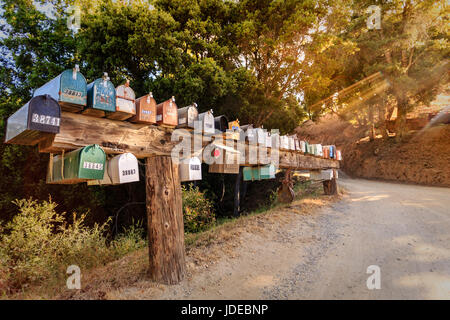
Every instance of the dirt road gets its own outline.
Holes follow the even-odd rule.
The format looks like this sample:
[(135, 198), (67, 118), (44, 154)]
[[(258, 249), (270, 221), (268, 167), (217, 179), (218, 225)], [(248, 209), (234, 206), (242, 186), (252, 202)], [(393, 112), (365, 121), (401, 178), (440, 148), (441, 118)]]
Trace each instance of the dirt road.
[[(286, 215), (294, 216), (288, 225), (266, 227), (263, 233), (243, 233), (235, 255), (231, 256), (226, 255), (216, 263), (190, 275), (184, 282), (177, 286), (141, 289), (134, 287), (120, 290), (114, 293), (110, 298), (155, 299), (363, 299), (450, 299), (450, 189), (397, 184), (362, 180), (341, 179), (340, 183), (347, 191), (343, 199), (311, 215), (298, 214), (295, 204), (286, 210)], [(369, 265), (379, 265), (381, 273), (381, 289), (368, 290), (366, 283), (369, 276), (366, 272)]]

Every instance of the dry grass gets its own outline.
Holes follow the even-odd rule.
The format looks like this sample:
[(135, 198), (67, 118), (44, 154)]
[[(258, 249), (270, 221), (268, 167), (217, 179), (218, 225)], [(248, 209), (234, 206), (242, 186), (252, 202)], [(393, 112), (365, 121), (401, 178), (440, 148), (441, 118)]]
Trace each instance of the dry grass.
[[(187, 272), (188, 278), (216, 263), (223, 257), (236, 257), (236, 252), (242, 241), (241, 235), (245, 233), (264, 235), (266, 229), (287, 225), (298, 215), (312, 215), (320, 208), (341, 198), (338, 196), (324, 196), (319, 190), (321, 186), (312, 187), (314, 192), (297, 199), (291, 204), (281, 204), (265, 212), (252, 214), (229, 220), (209, 230), (196, 234), (186, 234)], [(21, 299), (115, 299), (108, 293), (132, 286), (143, 291), (150, 288), (163, 291), (165, 286), (154, 282), (149, 279), (147, 274), (148, 258), (148, 252), (146, 248), (129, 254), (118, 260), (103, 266), (82, 273), (82, 290), (68, 290), (64, 288), (54, 288), (50, 291), (41, 288), (31, 289), (28, 294), (15, 297)]]

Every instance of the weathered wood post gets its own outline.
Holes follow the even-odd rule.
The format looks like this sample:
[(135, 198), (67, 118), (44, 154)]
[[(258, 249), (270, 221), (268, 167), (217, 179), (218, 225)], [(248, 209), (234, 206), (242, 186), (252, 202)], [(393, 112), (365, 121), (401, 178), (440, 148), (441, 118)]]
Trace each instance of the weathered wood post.
[(241, 193), (240, 188), (243, 172), (243, 168), (242, 165), (239, 169), (239, 173), (236, 176), (235, 184), (234, 197), (234, 206), (233, 215), (236, 217), (240, 215), (240, 207)]
[(323, 181), (324, 194), (327, 195), (336, 195), (338, 192), (337, 185), (337, 181), (335, 169), (333, 169), (333, 177), (331, 180), (327, 180)]
[(180, 181), (178, 171), (178, 166), (173, 163), (170, 156), (157, 156), (146, 158), (146, 200), (148, 223), (149, 257), (149, 274), (154, 281), (166, 284), (177, 284), (184, 278), (185, 272), (185, 254), (184, 231), (182, 207), (182, 198)]

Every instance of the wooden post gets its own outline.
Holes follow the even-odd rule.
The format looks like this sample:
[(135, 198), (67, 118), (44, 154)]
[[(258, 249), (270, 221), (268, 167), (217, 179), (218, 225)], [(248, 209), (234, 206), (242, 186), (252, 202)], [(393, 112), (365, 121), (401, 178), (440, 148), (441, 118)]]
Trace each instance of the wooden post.
[(239, 216), (240, 212), (240, 195), (241, 197), (240, 186), (241, 182), (243, 173), (243, 168), (242, 165), (239, 169), (239, 173), (236, 176), (235, 186), (234, 193), (234, 207), (233, 214), (235, 217)]
[(336, 195), (337, 193), (337, 180), (334, 176), (331, 180), (327, 180), (323, 181), (323, 186), (325, 195)]
[(170, 156), (156, 156), (154, 157), (146, 158), (146, 200), (148, 223), (149, 255), (150, 262), (149, 273), (152, 279), (158, 282), (166, 284), (177, 284), (184, 278), (185, 272), (185, 251), (181, 188), (178, 171), (178, 166), (173, 163)]

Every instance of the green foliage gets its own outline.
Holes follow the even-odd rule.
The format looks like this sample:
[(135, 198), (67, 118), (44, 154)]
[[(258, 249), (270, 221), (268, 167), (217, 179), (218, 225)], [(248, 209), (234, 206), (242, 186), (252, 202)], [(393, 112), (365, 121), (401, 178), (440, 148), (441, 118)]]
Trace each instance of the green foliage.
[(0, 275), (4, 277), (0, 282), (6, 284), (5, 290), (14, 291), (28, 285), (40, 283), (44, 281), (64, 279), (66, 270), (69, 265), (77, 265), (82, 269), (91, 268), (111, 261), (127, 253), (144, 246), (145, 242), (142, 238), (142, 227), (138, 225), (128, 230), (109, 244), (105, 235), (110, 220), (100, 225), (96, 224), (90, 229), (83, 224), (87, 214), (78, 215), (74, 213), (71, 224), (67, 222), (63, 214), (58, 214), (55, 210), (57, 205), (51, 201), (38, 202), (31, 199), (14, 200), (19, 210), (12, 220), (0, 228)]
[(194, 187), (191, 185), (188, 187), (182, 186), (183, 213), (184, 217), (184, 224), (185, 232), (192, 233), (199, 232), (205, 230), (214, 225), (215, 221), (215, 215), (213, 211), (213, 207), (211, 202), (205, 197), (204, 193), (200, 192), (198, 187)]

